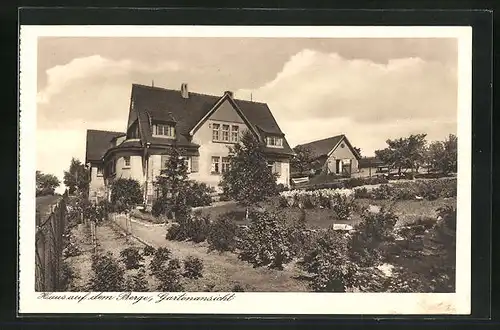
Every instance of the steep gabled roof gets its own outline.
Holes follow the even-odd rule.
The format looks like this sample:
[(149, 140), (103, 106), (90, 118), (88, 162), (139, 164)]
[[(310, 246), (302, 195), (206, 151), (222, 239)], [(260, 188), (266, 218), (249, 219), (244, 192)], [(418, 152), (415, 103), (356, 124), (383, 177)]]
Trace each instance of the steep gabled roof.
[[(139, 118), (139, 124), (142, 136), (145, 141), (155, 144), (173, 144), (172, 140), (161, 138), (156, 138), (152, 136), (150, 126), (151, 120), (166, 121), (170, 121), (172, 117), (176, 120), (176, 143), (181, 146), (197, 146), (190, 142), (189, 133), (214, 107), (219, 100), (225, 96), (218, 96), (189, 92), (189, 98), (183, 98), (180, 90), (174, 90), (137, 84), (133, 84), (131, 97), (134, 109), (137, 113)], [(253, 129), (263, 131), (267, 134), (273, 134), (284, 135), (273, 116), (268, 106), (264, 103), (248, 101), (231, 98), (231, 99), (250, 123)], [(285, 138), (284, 144), (283, 153), (293, 153)]]
[(318, 158), (322, 156), (328, 155), (328, 153), (344, 138), (344, 134), (335, 136), (299, 145), (296, 147), (300, 146), (309, 149), (313, 158)]
[(344, 134), (343, 134), (315, 141), (296, 146), (300, 146), (309, 149), (311, 153), (311, 156), (315, 159), (320, 157), (329, 155), (334, 149), (341, 141), (345, 141), (348, 146), (349, 146), (351, 150), (358, 159), (360, 158), (359, 154), (356, 152)]
[(122, 136), (126, 133), (120, 132), (107, 131), (97, 130), (92, 130), (87, 130), (86, 143), (86, 151), (85, 164), (92, 161), (100, 161), (106, 152), (110, 148), (110, 144), (113, 139), (119, 136)]

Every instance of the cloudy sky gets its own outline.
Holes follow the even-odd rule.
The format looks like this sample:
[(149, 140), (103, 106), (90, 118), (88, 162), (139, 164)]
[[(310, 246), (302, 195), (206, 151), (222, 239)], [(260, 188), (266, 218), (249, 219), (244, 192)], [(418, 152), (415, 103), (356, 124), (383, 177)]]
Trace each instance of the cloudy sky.
[(131, 87), (132, 82), (150, 85), (154, 79), (154, 86), (177, 89), (186, 81), (191, 91), (219, 95), (226, 90), (232, 90), (237, 98), (267, 102), (291, 146), (339, 134), (346, 134), (352, 144), (360, 148), (364, 156), (372, 156), (375, 149), (385, 148), (385, 140), (415, 133), (427, 133), (429, 140), (442, 139), (451, 133), (456, 133), (457, 111), (457, 39), (419, 38), (397, 39), (211, 38), (64, 38), (44, 37), (38, 41), (37, 110), (37, 170), (54, 174), (61, 178), (72, 157), (85, 159), (85, 136), (87, 128), (124, 131), (126, 127)]

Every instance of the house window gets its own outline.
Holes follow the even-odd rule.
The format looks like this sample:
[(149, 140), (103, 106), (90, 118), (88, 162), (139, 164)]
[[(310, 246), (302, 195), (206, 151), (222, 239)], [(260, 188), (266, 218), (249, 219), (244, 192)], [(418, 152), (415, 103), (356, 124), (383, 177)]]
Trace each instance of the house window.
[(222, 157), (222, 173), (224, 173), (230, 170), (230, 158), (228, 157)]
[(186, 166), (187, 172), (190, 173), (191, 171), (191, 162), (189, 157), (185, 157), (181, 156), (180, 158), (182, 161), (183, 159)]
[(194, 173), (199, 172), (199, 158), (198, 156), (194, 156), (192, 157), (191, 158), (191, 172)]
[(282, 147), (283, 143), (283, 139), (280, 137), (274, 136), (270, 136), (268, 137), (267, 138), (267, 146), (274, 147)]
[(153, 131), (154, 135), (171, 138), (174, 138), (175, 136), (175, 127), (172, 125), (161, 124), (157, 124), (153, 126)]
[(281, 162), (268, 161), (268, 167), (271, 171), (274, 174), (278, 174), (276, 175), (281, 176)]
[(124, 167), (130, 167), (130, 156), (125, 156), (124, 159)]
[(100, 166), (98, 166), (97, 169), (97, 176), (103, 176), (103, 168)]
[(225, 125), (222, 125), (222, 141), (224, 141), (228, 142), (229, 140), (229, 127), (231, 126), (223, 124)]
[(211, 173), (214, 174), (220, 174), (220, 166), (219, 161), (220, 163), (220, 157), (215, 156), (213, 157), (212, 158)]
[(212, 124), (213, 134), (213, 141), (219, 141), (220, 131), (219, 133), (220, 128), (220, 124), (214, 124), (216, 123)]
[(237, 143), (238, 142), (239, 134), (239, 127), (236, 125), (232, 125), (231, 130), (231, 142)]

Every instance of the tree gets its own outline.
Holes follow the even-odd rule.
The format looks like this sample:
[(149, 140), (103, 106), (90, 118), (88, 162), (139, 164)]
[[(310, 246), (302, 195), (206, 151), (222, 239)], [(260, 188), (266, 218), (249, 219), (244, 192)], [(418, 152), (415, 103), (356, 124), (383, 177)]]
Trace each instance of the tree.
[(265, 145), (255, 137), (249, 131), (245, 131), (242, 137), (241, 142), (230, 149), (230, 167), (228, 171), (224, 172), (222, 176), (221, 185), (226, 195), (247, 207), (247, 218), (248, 216), (248, 207), (263, 201), (269, 197), (277, 194), (278, 190), (276, 182), (277, 177), (268, 166), (268, 162), (264, 150)]
[(155, 213), (160, 214), (165, 214), (171, 212), (175, 215), (185, 215), (189, 210), (187, 202), (189, 183), (186, 162), (181, 155), (182, 150), (180, 150), (177, 146), (173, 146), (170, 150), (168, 159), (164, 170), (162, 170), (156, 180), (156, 187), (160, 190), (160, 195), (154, 204)]
[(293, 149), (296, 154), (291, 160), (291, 168), (299, 172), (300, 173), (308, 172), (310, 170), (312, 159), (312, 154), (310, 148), (303, 146), (298, 145), (300, 146), (297, 146)]
[(407, 169), (411, 169), (412, 173), (417, 172), (420, 166), (424, 163), (426, 151), (425, 149), (426, 145), (426, 134), (413, 134), (405, 138), (400, 138), (392, 140), (388, 139), (386, 142), (389, 146), (384, 149), (375, 151), (376, 158), (378, 158), (390, 167), (398, 169), (398, 174), (400, 175), (403, 168)]
[(59, 180), (55, 175), (42, 173), (41, 171), (36, 171), (36, 196), (53, 195), (54, 195), (55, 191), (56, 188), (60, 185), (60, 181)]
[(140, 185), (138, 181), (133, 179), (119, 178), (113, 182), (111, 190), (111, 202), (117, 212), (122, 212), (130, 210), (133, 207), (142, 203), (143, 201), (143, 197)]
[(355, 151), (359, 156), (360, 158), (361, 156), (361, 149), (357, 147), (353, 147), (353, 148)]
[(85, 165), (81, 163), (81, 161), (73, 157), (68, 171), (64, 171), (64, 184), (68, 187), (70, 196), (77, 192), (86, 194), (88, 191), (90, 178), (90, 174)]
[(440, 171), (446, 174), (457, 171), (457, 137), (451, 133), (446, 140), (442, 141), (435, 141), (430, 144), (427, 153), (427, 161), (431, 169), (435, 171)]

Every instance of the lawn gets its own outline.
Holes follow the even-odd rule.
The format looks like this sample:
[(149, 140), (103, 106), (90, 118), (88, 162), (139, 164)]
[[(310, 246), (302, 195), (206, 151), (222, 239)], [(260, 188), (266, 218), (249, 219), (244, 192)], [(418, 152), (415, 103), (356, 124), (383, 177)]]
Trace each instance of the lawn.
[[(369, 205), (386, 206), (393, 204), (393, 211), (398, 215), (399, 221), (397, 225), (402, 225), (416, 220), (421, 217), (434, 217), (436, 209), (445, 205), (456, 206), (456, 198), (446, 199), (441, 198), (433, 201), (423, 200), (403, 200), (394, 202), (387, 200), (356, 199), (356, 204), (358, 205), (357, 210)], [(334, 223), (344, 223), (353, 225), (361, 220), (361, 216), (359, 212), (354, 212), (350, 220), (343, 220), (337, 219), (333, 211), (328, 209), (313, 208), (305, 210), (306, 221), (308, 228), (329, 228)], [(241, 224), (249, 224), (245, 219), (245, 208), (234, 203), (227, 203), (222, 205), (217, 205), (201, 209), (202, 214), (210, 216), (210, 219), (215, 220), (219, 216), (230, 211), (236, 223)], [(301, 215), (301, 210), (298, 208), (284, 208), (277, 206), (276, 202), (271, 201), (262, 205), (268, 209), (273, 210), (285, 215), (287, 219), (291, 220), (298, 219)]]

